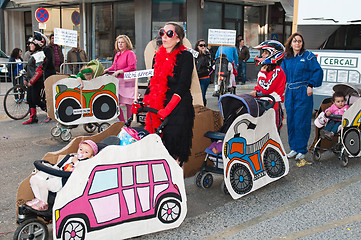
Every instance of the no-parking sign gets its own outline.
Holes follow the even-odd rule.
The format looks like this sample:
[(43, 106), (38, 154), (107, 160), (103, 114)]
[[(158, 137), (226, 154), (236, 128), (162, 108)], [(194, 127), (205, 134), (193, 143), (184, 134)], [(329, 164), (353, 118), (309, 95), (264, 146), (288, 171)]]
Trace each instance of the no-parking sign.
[(74, 25), (79, 25), (80, 23), (80, 13), (78, 11), (74, 11), (71, 16), (72, 21)]
[(35, 17), (38, 22), (43, 23), (44, 23), (49, 20), (49, 12), (44, 8), (38, 8), (35, 12)]

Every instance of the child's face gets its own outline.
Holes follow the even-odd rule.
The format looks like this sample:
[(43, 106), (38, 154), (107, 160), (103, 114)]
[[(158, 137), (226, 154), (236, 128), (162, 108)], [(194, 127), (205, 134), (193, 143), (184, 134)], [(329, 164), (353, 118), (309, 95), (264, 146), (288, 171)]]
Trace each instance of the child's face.
[(88, 144), (84, 143), (80, 145), (77, 152), (78, 158), (81, 159), (90, 158), (94, 156), (94, 154), (93, 150)]
[(269, 56), (270, 54), (267, 50), (263, 50), (262, 54), (262, 58), (265, 58)]
[(87, 80), (91, 80), (92, 78), (92, 73), (86, 73), (82, 75), (84, 75), (84, 76)]
[(344, 107), (345, 103), (345, 98), (343, 97), (335, 97), (334, 104), (339, 108), (340, 108)]

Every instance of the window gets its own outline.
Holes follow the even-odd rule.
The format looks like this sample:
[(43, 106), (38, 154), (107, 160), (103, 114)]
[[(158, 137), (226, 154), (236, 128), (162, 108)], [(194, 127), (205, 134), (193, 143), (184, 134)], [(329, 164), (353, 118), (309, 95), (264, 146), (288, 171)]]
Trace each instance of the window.
[(159, 28), (163, 27), (166, 22), (172, 21), (180, 23), (184, 28), (186, 31), (186, 0), (178, 0), (174, 1), (168, 0), (153, 0), (152, 5), (152, 39), (156, 38), (158, 34)]
[(208, 40), (208, 29), (221, 29), (222, 27), (222, 13), (222, 5), (221, 3), (205, 2), (204, 10), (203, 25), (203, 36), (202, 36), (207, 42)]
[(149, 178), (148, 165), (139, 165), (137, 166), (136, 167), (136, 183), (139, 184), (149, 183)]
[(131, 166), (121, 167), (122, 185), (124, 187), (128, 187), (134, 185), (133, 174), (133, 167)]
[(325, 49), (329, 49), (350, 50), (361, 50), (361, 25), (349, 25), (347, 26), (340, 26), (328, 39), (324, 48)]
[(92, 59), (98, 58), (102, 60), (106, 59), (108, 60), (113, 59), (115, 54), (114, 50), (114, 46), (115, 40), (118, 35), (127, 35), (131, 40), (134, 48), (135, 46), (135, 14), (134, 1), (127, 1), (123, 2), (92, 4)]
[(116, 167), (115, 169), (101, 170), (95, 172), (91, 186), (89, 191), (89, 195), (101, 192), (112, 189), (118, 188), (118, 170)]
[(164, 164), (160, 163), (158, 164), (153, 164), (152, 166), (152, 170), (153, 174), (154, 182), (168, 181), (168, 177), (165, 169)]

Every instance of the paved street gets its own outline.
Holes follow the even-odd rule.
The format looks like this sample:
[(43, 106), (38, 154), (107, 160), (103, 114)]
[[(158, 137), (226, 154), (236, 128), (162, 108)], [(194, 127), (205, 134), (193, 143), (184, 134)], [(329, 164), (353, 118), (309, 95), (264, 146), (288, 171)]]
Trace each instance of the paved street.
[[(306, 239), (361, 239), (361, 163), (360, 159), (351, 159), (349, 165), (345, 168), (340, 166), (335, 156), (331, 153), (324, 153), (320, 162), (313, 162), (311, 154), (306, 154), (306, 160), (312, 164), (298, 168), (294, 160), (290, 160), (290, 170), (287, 176), (256, 191), (238, 200), (234, 200), (228, 195), (224, 195), (221, 191), (222, 175), (214, 175), (214, 183), (210, 189), (202, 189), (195, 186), (192, 178), (185, 179), (188, 204), (188, 214), (180, 228), (139, 237), (139, 239)], [(2, 196), (0, 200), (0, 239), (11, 239), (17, 226), (15, 222), (15, 201), (17, 188), (20, 182), (29, 175), (33, 168), (33, 162), (43, 157), (45, 153), (59, 150), (66, 144), (51, 137), (50, 132), (51, 127), (55, 126), (55, 120), (47, 124), (41, 123), (28, 126), (23, 126), (20, 121), (11, 120), (5, 115), (2, 104), (4, 98), (0, 97), (0, 179)], [(212, 97), (213, 86), (210, 86), (207, 96), (209, 108), (218, 110), (217, 98)], [(285, 124), (280, 134), (287, 153), (289, 149)], [(255, 82), (238, 87), (237, 92), (249, 92)], [(74, 137), (86, 134), (81, 126), (71, 131)], [(42, 111), (39, 118), (41, 122), (46, 116)], [(310, 141), (314, 140), (312, 134)]]

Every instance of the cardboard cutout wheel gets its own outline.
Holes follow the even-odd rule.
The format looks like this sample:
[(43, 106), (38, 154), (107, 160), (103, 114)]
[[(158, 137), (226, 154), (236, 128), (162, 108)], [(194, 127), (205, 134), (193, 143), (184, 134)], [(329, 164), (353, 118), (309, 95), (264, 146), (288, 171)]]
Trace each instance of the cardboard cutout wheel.
[(275, 149), (271, 148), (267, 148), (264, 155), (264, 163), (267, 174), (272, 178), (276, 178), (281, 176), (284, 174), (285, 170), (285, 165), (283, 161), (282, 157)]

